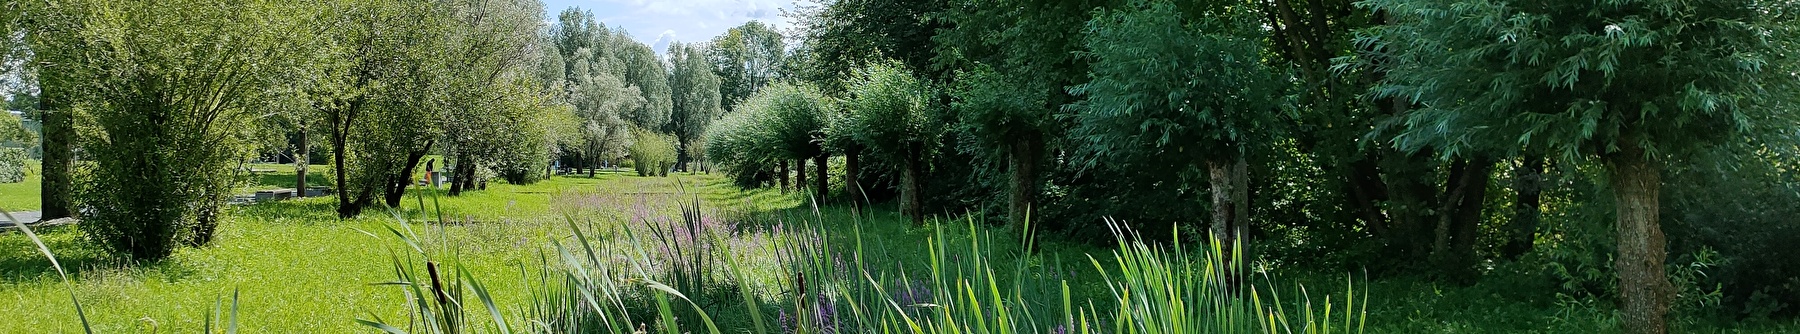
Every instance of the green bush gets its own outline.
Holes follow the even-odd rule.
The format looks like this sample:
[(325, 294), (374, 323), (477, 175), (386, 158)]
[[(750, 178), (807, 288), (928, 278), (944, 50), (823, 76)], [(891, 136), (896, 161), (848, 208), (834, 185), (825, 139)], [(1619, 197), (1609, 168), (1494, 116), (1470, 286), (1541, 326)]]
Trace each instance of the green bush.
[(27, 156), (23, 149), (15, 148), (0, 148), (0, 183), (12, 183), (23, 182), (25, 175)]
[[(84, 212), (81, 227), (96, 244), (134, 261), (155, 261), (169, 256), (179, 244), (202, 245), (211, 241), (220, 219), (221, 208), (235, 187), (238, 162), (252, 155), (249, 149), (257, 115), (251, 108), (262, 105), (284, 66), (275, 66), (293, 55), (274, 51), (280, 45), (273, 36), (255, 34), (286, 30), (283, 20), (246, 20), (287, 10), (270, 3), (235, 3), (217, 6), (189, 6), (182, 2), (124, 2), (94, 8), (96, 17), (122, 17), (128, 20), (103, 20), (82, 33), (99, 46), (70, 62), (89, 98), (78, 104), (90, 113), (94, 131), (79, 138), (85, 155), (93, 162), (79, 178), (76, 200)], [(180, 20), (144, 19), (171, 17)]]
[(629, 149), (633, 166), (639, 176), (666, 176), (668, 169), (674, 165), (677, 155), (677, 148), (674, 137), (666, 134), (661, 134), (643, 130), (635, 131), (636, 140)]

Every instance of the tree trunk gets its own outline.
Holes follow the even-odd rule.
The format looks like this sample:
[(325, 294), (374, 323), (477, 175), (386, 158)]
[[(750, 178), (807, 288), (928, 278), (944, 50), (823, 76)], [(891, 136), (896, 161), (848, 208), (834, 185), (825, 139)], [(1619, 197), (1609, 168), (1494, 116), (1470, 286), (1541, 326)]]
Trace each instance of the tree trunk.
[(462, 192), (473, 188), (470, 178), (465, 174), (470, 174), (466, 170), (471, 169), (472, 165), (467, 153), (457, 152), (455, 156), (455, 167), (452, 171), (452, 185), (448, 193), (449, 196), (459, 196)]
[(778, 188), (783, 193), (787, 192), (789, 184), (788, 166), (789, 162), (785, 159), (779, 159), (775, 173), (778, 181)]
[(1447, 278), (1462, 283), (1471, 283), (1477, 273), (1474, 266), (1476, 258), (1475, 249), (1479, 235), (1479, 225), (1485, 205), (1487, 189), (1490, 182), (1495, 163), (1493, 159), (1485, 157), (1476, 157), (1468, 160), (1461, 172), (1453, 200), (1447, 200), (1444, 207), (1449, 208), (1440, 221), (1448, 221), (1447, 247), (1441, 249), (1439, 268), (1443, 270)]
[[(922, 226), (924, 221), (921, 188), (922, 154), (917, 147), (911, 147), (906, 153), (903, 170), (902, 181), (902, 194), (903, 214), (907, 215), (915, 226)], [(910, 146), (918, 146), (916, 143)]]
[(807, 159), (795, 159), (795, 172), (796, 178), (794, 187), (796, 191), (804, 193), (804, 189), (807, 188), (808, 183), (807, 170)]
[(688, 165), (691, 158), (688, 153), (689, 145), (688, 140), (680, 140), (678, 143), (678, 148), (676, 165), (675, 167), (677, 171), (684, 172), (688, 172)]
[(845, 149), (844, 153), (845, 159), (845, 171), (843, 183), (845, 188), (846, 194), (852, 204), (852, 207), (859, 207), (863, 201), (862, 190), (858, 179), (859, 167), (859, 157), (860, 149), (853, 146)]
[(1431, 252), (1433, 261), (1438, 269), (1448, 271), (1446, 267), (1451, 257), (1450, 251), (1451, 227), (1456, 207), (1468, 191), (1469, 165), (1467, 159), (1458, 159), (1452, 162), (1448, 177), (1445, 181), (1447, 190), (1434, 211), (1436, 220), (1434, 225), (1433, 240)]
[(1209, 230), (1213, 239), (1221, 245), (1233, 245), (1238, 234), (1235, 220), (1238, 215), (1235, 211), (1237, 207), (1234, 202), (1233, 176), (1235, 168), (1233, 160), (1216, 159), (1207, 162), (1211, 200), (1211, 225)]
[(70, 217), (74, 214), (72, 202), (75, 136), (72, 111), (72, 100), (66, 90), (67, 86), (61, 69), (52, 68), (42, 72), (41, 105), (40, 115), (42, 123), (42, 174), (40, 195), (42, 219), (47, 220), (59, 218)]
[(588, 174), (588, 178), (595, 178), (599, 167), (601, 158), (597, 154), (590, 159), (583, 159), (583, 165), (587, 166)]
[(816, 171), (816, 188), (814, 196), (816, 201), (822, 202), (827, 198), (828, 190), (828, 153), (822, 153), (814, 158), (814, 163)]
[(1618, 253), (1615, 261), (1620, 280), (1619, 285), (1621, 320), (1625, 333), (1644, 334), (1667, 334), (1666, 315), (1670, 306), (1673, 289), (1665, 274), (1666, 249), (1664, 235), (1660, 228), (1659, 213), (1660, 170), (1634, 142), (1621, 141), (1619, 151), (1603, 157), (1610, 173), (1617, 214)]
[(332, 135), (333, 157), (335, 180), (335, 185), (338, 201), (338, 212), (339, 218), (344, 219), (352, 218), (360, 214), (362, 208), (351, 196), (347, 176), (346, 155), (349, 122), (348, 115), (341, 115), (350, 111), (340, 110), (332, 114), (333, 122)]
[(300, 123), (297, 128), (298, 136), (294, 152), (296, 180), (295, 185), (295, 197), (305, 197), (308, 186), (307, 183), (307, 176), (310, 162), (309, 137), (306, 127), (304, 123)]
[(406, 188), (413, 183), (412, 175), (413, 175), (417, 166), (424, 156), (428, 154), (436, 141), (428, 141), (421, 149), (409, 152), (405, 164), (398, 175), (390, 177), (390, 186), (385, 193), (384, 201), (387, 206), (396, 208), (400, 207)]
[(1023, 227), (1029, 219), (1032, 207), (1037, 193), (1038, 177), (1037, 167), (1041, 143), (1035, 138), (1029, 138), (1016, 141), (1012, 144), (1009, 163), (1010, 171), (1008, 199), (1008, 214), (1009, 224), (1016, 227)]
[(1515, 260), (1533, 250), (1536, 237), (1537, 226), (1541, 215), (1541, 197), (1545, 164), (1544, 157), (1536, 155), (1526, 155), (1515, 168), (1513, 189), (1516, 196), (1513, 206), (1514, 216), (1509, 227), (1508, 239), (1502, 248), (1502, 254), (1505, 258)]

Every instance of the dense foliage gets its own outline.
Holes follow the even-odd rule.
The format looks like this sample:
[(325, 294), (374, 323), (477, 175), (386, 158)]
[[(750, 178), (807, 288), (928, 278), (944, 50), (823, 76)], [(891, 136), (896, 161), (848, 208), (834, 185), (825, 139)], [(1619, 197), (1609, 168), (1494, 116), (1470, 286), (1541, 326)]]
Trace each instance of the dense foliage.
[[(96, 162), (81, 188), (80, 203), (93, 209), (82, 226), (99, 243), (134, 260), (154, 260), (169, 255), (178, 244), (204, 245), (210, 241), (219, 222), (221, 207), (234, 188), (233, 168), (247, 153), (243, 148), (255, 116), (249, 108), (266, 99), (264, 92), (298, 59), (282, 56), (281, 48), (299, 27), (296, 22), (265, 18), (292, 8), (268, 2), (245, 2), (230, 6), (197, 6), (193, 2), (130, 1), (96, 4), (87, 11), (89, 28), (80, 34), (96, 46), (72, 57), (74, 74), (92, 98), (82, 105), (92, 113), (92, 123), (104, 134), (84, 141), (82, 147)], [(184, 14), (184, 22), (149, 19)], [(218, 50), (235, 50), (220, 55)]]
[[(834, 0), (788, 10), (794, 30), (752, 21), (702, 43), (672, 43), (665, 56), (580, 8), (561, 11), (548, 21), (537, 0), (327, 0), (307, 6), (273, 1), (0, 1), (0, 69), (38, 89), (21, 103), (41, 125), (45, 217), (87, 212), (83, 230), (127, 258), (154, 259), (170, 254), (175, 242), (205, 243), (242, 161), (289, 145), (302, 158), (312, 137), (327, 143), (339, 217), (357, 217), (366, 207), (399, 206), (422, 161), (444, 161), (452, 196), (480, 190), (490, 176), (527, 184), (560, 174), (629, 165), (644, 177), (677, 171), (726, 172), (743, 187), (811, 188), (817, 199), (858, 205), (895, 201), (915, 225), (935, 213), (1005, 217), (1009, 228), (1035, 227), (1071, 240), (1118, 246), (1107, 218), (1148, 238), (1242, 250), (1272, 270), (1362, 270), (1379, 279), (1416, 277), (1451, 284), (1515, 284), (1518, 289), (1591, 301), (1617, 298), (1621, 323), (1631, 332), (1662, 333), (1671, 317), (1776, 318), (1800, 312), (1799, 268), (1790, 264), (1794, 212), (1796, 137), (1800, 116), (1800, 2), (1779, 0), (1680, 1), (1664, 0), (1553, 1), (1307, 0), (1211, 1), (1130, 0)], [(15, 131), (0, 127), (0, 143), (30, 141)]]

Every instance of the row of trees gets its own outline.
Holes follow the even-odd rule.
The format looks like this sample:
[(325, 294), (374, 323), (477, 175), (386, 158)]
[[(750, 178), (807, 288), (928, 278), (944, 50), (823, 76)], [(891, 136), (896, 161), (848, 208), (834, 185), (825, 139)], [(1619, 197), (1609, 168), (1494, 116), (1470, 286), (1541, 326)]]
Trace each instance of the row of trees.
[[(1240, 236), (1304, 258), (1334, 258), (1392, 273), (1421, 272), (1465, 283), (1484, 271), (1483, 264), (1543, 253), (1544, 268), (1602, 267), (1617, 277), (1599, 295), (1618, 294), (1628, 332), (1661, 333), (1673, 295), (1661, 212), (1667, 207), (1698, 217), (1709, 208), (1659, 196), (1665, 176), (1734, 173), (1761, 178), (1792, 171), (1800, 4), (1791, 1), (1442, 2), (1341, 0), (1173, 1), (834, 0), (796, 10), (798, 44), (777, 76), (795, 81), (758, 92), (711, 127), (708, 158), (730, 167), (726, 170), (752, 182), (771, 174), (785, 180), (787, 161), (828, 161), (820, 156), (844, 156), (846, 190), (870, 189), (875, 199), (898, 189), (902, 210), (919, 222), (927, 212), (995, 211), (1080, 235), (1099, 229), (1100, 215), (1137, 222), (1143, 232), (1166, 235), (1168, 222), (1188, 222), (1211, 213), (1205, 224), (1178, 224), (1178, 229), (1203, 226), (1224, 242)], [(1606, 218), (1615, 229), (1588, 229), (1573, 220)], [(1734, 289), (1767, 295), (1775, 281)], [(1732, 247), (1696, 237), (1685, 248)], [(1615, 259), (1592, 251), (1594, 243), (1611, 242)], [(1766, 254), (1730, 254), (1749, 262)], [(1765, 211), (1736, 213), (1751, 220)]]
[[(85, 232), (98, 243), (133, 260), (155, 260), (169, 255), (178, 244), (205, 245), (221, 220), (221, 208), (243, 181), (241, 164), (264, 151), (289, 150), (289, 142), (268, 138), (295, 138), (294, 156), (309, 157), (313, 138), (323, 138), (333, 166), (331, 173), (340, 217), (353, 217), (372, 205), (398, 206), (425, 156), (441, 154), (451, 163), (451, 195), (476, 188), (490, 175), (521, 183), (544, 179), (553, 156), (577, 133), (574, 109), (538, 77), (543, 46), (542, 4), (528, 0), (420, 0), (398, 1), (325, 0), (317, 1), (6, 1), (10, 17), (0, 25), (23, 39), (9, 39), (7, 64), (25, 64), (8, 70), (36, 82), (44, 137), (44, 217), (68, 217), (80, 208)], [(297, 158), (298, 187), (305, 188), (307, 159)]]
[(773, 82), (787, 55), (781, 35), (759, 22), (738, 27), (706, 44), (673, 44), (665, 56), (576, 8), (559, 13), (555, 24), (543, 24), (543, 4), (532, 0), (325, 0), (301, 2), (253, 1), (220, 5), (201, 1), (5, 1), (7, 37), (3, 65), (35, 86), (37, 103), (30, 117), (43, 121), (45, 218), (68, 217), (81, 210), (91, 238), (130, 258), (151, 261), (168, 255), (177, 244), (205, 245), (219, 222), (220, 209), (242, 181), (242, 162), (272, 152), (286, 152), (296, 163), (296, 189), (306, 189), (309, 160), (317, 149), (327, 153), (339, 217), (351, 218), (374, 206), (398, 207), (427, 156), (443, 156), (451, 196), (482, 188), (490, 178), (525, 184), (547, 178), (555, 161), (590, 169), (629, 158), (642, 175), (662, 175), (703, 159), (705, 129), (731, 105)]

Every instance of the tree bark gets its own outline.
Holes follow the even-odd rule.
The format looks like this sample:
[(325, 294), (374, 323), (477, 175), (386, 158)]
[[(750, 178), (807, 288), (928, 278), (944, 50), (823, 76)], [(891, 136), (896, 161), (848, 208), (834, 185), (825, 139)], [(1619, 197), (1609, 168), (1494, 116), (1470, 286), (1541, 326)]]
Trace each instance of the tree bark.
[(859, 160), (860, 149), (853, 146), (845, 149), (844, 153), (845, 159), (845, 171), (843, 183), (845, 187), (846, 194), (849, 198), (853, 207), (860, 208), (863, 199), (861, 186), (858, 179), (858, 174), (860, 169)]
[(413, 183), (412, 176), (423, 157), (428, 154), (435, 143), (434, 139), (433, 141), (429, 141), (420, 149), (409, 152), (406, 161), (398, 175), (390, 176), (390, 186), (385, 192), (384, 201), (387, 206), (396, 208), (400, 207), (406, 188)]
[(1622, 141), (1619, 151), (1603, 157), (1610, 173), (1617, 214), (1618, 253), (1615, 259), (1618, 272), (1621, 316), (1624, 332), (1638, 334), (1667, 334), (1666, 315), (1669, 309), (1673, 288), (1665, 274), (1666, 247), (1664, 235), (1659, 224), (1660, 169), (1634, 142)]
[(816, 188), (814, 198), (818, 201), (822, 202), (827, 199), (828, 189), (828, 161), (829, 153), (822, 153), (814, 158), (814, 163), (816, 171)]
[(807, 159), (795, 159), (795, 172), (796, 178), (794, 187), (796, 191), (804, 193), (804, 189), (807, 188), (808, 183), (807, 170)]
[(1391, 223), (1381, 207), (1382, 203), (1388, 201), (1388, 190), (1385, 183), (1380, 180), (1381, 172), (1375, 160), (1380, 158), (1371, 155), (1352, 163), (1349, 169), (1345, 172), (1347, 181), (1346, 185), (1349, 189), (1354, 201), (1354, 207), (1362, 218), (1367, 229), (1377, 238), (1386, 238), (1390, 237), (1389, 227)]
[(788, 159), (779, 159), (775, 173), (778, 181), (778, 189), (783, 193), (787, 192), (789, 185)]
[(307, 176), (310, 162), (309, 137), (305, 123), (301, 122), (297, 128), (298, 136), (294, 153), (296, 178), (295, 187), (295, 197), (305, 197), (307, 188)]
[(1455, 209), (1469, 189), (1469, 162), (1465, 159), (1456, 159), (1451, 165), (1448, 178), (1445, 180), (1448, 191), (1444, 192), (1444, 196), (1438, 203), (1439, 207), (1434, 210), (1436, 220), (1433, 231), (1433, 239), (1431, 252), (1433, 261), (1440, 270), (1447, 270), (1446, 266), (1450, 261), (1452, 255), (1450, 251), (1451, 232)]
[(1441, 237), (1447, 237), (1447, 247), (1438, 249), (1438, 266), (1448, 278), (1461, 283), (1471, 283), (1477, 273), (1474, 266), (1476, 258), (1475, 249), (1479, 235), (1479, 225), (1485, 205), (1487, 189), (1491, 179), (1495, 163), (1493, 159), (1485, 157), (1475, 157), (1468, 160), (1461, 171), (1452, 173), (1461, 173), (1455, 189), (1443, 206), (1450, 210), (1441, 213), (1440, 222), (1447, 222), (1447, 233)]
[(689, 145), (688, 140), (678, 140), (678, 146), (677, 159), (675, 169), (681, 172), (688, 172), (688, 165), (691, 158), (688, 153)]
[(1216, 159), (1207, 162), (1211, 200), (1211, 225), (1209, 230), (1214, 241), (1222, 245), (1232, 245), (1237, 235), (1234, 221), (1237, 216), (1235, 211), (1233, 181), (1234, 162), (1223, 159)]
[(907, 215), (915, 226), (922, 226), (924, 221), (921, 189), (922, 155), (918, 144), (911, 144), (906, 153), (902, 176), (902, 194), (903, 214)]
[(42, 220), (70, 217), (74, 214), (72, 203), (75, 135), (69, 94), (62, 69), (50, 68), (42, 72), (42, 84), (40, 94), (40, 115), (42, 122), (42, 174), (40, 195)]
[(1537, 226), (1541, 215), (1541, 197), (1545, 164), (1544, 157), (1537, 155), (1526, 155), (1514, 169), (1514, 180), (1513, 189), (1516, 196), (1513, 206), (1514, 215), (1509, 228), (1508, 240), (1502, 248), (1502, 255), (1508, 259), (1515, 260), (1533, 250), (1536, 237)]
[(1040, 158), (1041, 142), (1036, 138), (1025, 138), (1012, 143), (1009, 163), (1010, 167), (1008, 211), (1009, 224), (1016, 227), (1022, 227), (1029, 219), (1031, 211), (1037, 192), (1038, 178), (1037, 165)]
[(340, 219), (347, 219), (360, 215), (362, 208), (351, 195), (347, 178), (347, 141), (354, 114), (354, 109), (358, 107), (354, 103), (350, 106), (331, 113), (332, 123), (331, 144), (333, 148), (333, 171), (335, 175), (335, 185), (338, 201), (338, 214)]
[(448, 193), (449, 196), (459, 196), (462, 192), (473, 189), (472, 177), (473, 171), (473, 164), (468, 154), (461, 152), (457, 152), (455, 156), (455, 162), (456, 166), (453, 170), (452, 177), (452, 185)]

